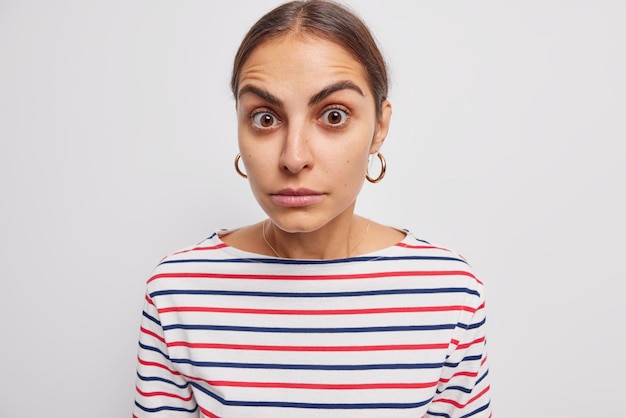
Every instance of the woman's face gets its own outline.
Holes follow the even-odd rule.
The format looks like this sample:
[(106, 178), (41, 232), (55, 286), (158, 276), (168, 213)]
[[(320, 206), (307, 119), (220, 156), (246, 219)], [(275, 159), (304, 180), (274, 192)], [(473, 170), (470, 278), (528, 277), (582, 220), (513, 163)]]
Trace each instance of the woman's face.
[(237, 96), (238, 136), (240, 151), (253, 193), (259, 204), (277, 226), (288, 232), (312, 232), (341, 217), (351, 218), (357, 196), (364, 182), (369, 155), (377, 151), (386, 136), (391, 112), (391, 105), (385, 100), (381, 117), (377, 117), (375, 102), (363, 66), (338, 44), (313, 36), (285, 35), (275, 40), (266, 42), (255, 48), (242, 67)]

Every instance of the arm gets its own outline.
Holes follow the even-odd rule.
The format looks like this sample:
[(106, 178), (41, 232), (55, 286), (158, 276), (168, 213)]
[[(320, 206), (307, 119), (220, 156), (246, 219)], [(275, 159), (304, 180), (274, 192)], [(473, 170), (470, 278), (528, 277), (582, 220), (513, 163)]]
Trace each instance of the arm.
[(485, 330), (485, 305), (481, 290), (478, 305), (468, 324), (459, 324), (452, 343), (454, 348), (446, 360), (439, 382), (436, 393), (426, 417), (462, 418), (468, 417), (477, 418), (491, 418), (490, 395)]
[(139, 340), (136, 386), (135, 402), (132, 418), (154, 417), (198, 418), (198, 409), (189, 384), (185, 378), (174, 368), (169, 358), (168, 351), (157, 309), (150, 297), (146, 295)]

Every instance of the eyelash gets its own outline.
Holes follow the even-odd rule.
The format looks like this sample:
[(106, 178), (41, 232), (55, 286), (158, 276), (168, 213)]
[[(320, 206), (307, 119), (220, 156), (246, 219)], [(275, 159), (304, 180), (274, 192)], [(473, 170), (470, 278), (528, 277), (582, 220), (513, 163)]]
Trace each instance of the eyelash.
[[(346, 107), (339, 105), (330, 105), (323, 109), (321, 116), (322, 122), (327, 127), (334, 129), (341, 129), (345, 128), (350, 121), (351, 117), (351, 113)], [(326, 123), (323, 119), (325, 114), (334, 110), (342, 112), (345, 116), (345, 120), (339, 124), (335, 125), (330, 124)]]
[[(249, 117), (251, 121), (252, 127), (259, 130), (266, 130), (270, 129), (275, 128), (275, 126), (281, 122), (280, 118), (272, 111), (269, 109), (264, 108), (260, 108), (254, 110)], [(259, 124), (255, 119), (257, 116), (266, 114), (272, 117), (275, 121), (274, 125), (268, 127), (264, 127)]]
[[(326, 128), (333, 129), (344, 129), (350, 121), (351, 117), (351, 112), (346, 107), (339, 105), (329, 105), (322, 110), (321, 115), (318, 119)], [(253, 128), (261, 131), (273, 129), (283, 121), (271, 110), (266, 108), (257, 108), (249, 116)], [(343, 122), (335, 125), (328, 123), (324, 120), (324, 116), (329, 112), (334, 110), (342, 112), (345, 119)], [(266, 114), (274, 118), (274, 123), (272, 126), (264, 127), (255, 120), (258, 116)]]

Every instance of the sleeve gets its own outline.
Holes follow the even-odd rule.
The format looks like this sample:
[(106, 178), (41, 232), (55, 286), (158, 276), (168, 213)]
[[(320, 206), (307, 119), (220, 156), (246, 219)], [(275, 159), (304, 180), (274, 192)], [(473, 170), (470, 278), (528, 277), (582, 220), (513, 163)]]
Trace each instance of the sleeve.
[(190, 385), (186, 378), (176, 371), (170, 360), (157, 308), (147, 294), (140, 329), (137, 363), (136, 389), (133, 418), (156, 417), (179, 418), (198, 418), (198, 407), (192, 393)]
[(486, 319), (484, 295), (481, 289), (471, 315), (468, 324), (459, 323), (457, 330), (451, 342), (453, 349), (447, 358), (438, 385), (437, 390), (430, 407), (425, 417), (467, 418), (488, 418), (492, 416), (490, 401), (490, 391), (486, 345), (485, 324)]

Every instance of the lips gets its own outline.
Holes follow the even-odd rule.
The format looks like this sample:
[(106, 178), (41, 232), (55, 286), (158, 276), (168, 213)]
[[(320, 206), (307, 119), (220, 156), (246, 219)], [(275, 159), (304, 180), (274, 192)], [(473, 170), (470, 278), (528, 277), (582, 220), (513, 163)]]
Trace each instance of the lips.
[(301, 188), (299, 189), (283, 189), (275, 193), (271, 194), (271, 199), (275, 204), (286, 207), (299, 207), (308, 206), (317, 203), (323, 199), (324, 193), (319, 192), (308, 189)]

